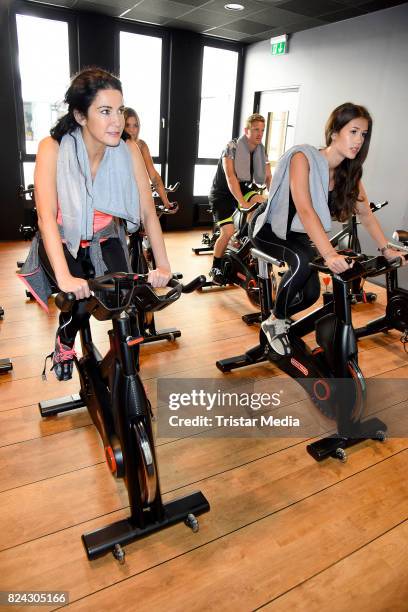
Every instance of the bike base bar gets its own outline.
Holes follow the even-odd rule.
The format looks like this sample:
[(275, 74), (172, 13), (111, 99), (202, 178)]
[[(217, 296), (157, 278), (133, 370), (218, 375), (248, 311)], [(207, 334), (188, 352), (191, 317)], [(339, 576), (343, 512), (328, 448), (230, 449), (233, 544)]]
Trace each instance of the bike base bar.
[(164, 505), (164, 518), (160, 521), (156, 521), (152, 516), (152, 522), (147, 524), (144, 528), (136, 527), (130, 518), (118, 521), (106, 527), (82, 535), (82, 540), (86, 550), (89, 560), (95, 559), (110, 552), (114, 551), (116, 545), (123, 546), (137, 540), (177, 523), (185, 521), (190, 513), (197, 516), (210, 510), (210, 506), (204, 495), (200, 491), (172, 501)]
[(357, 437), (347, 437), (336, 434), (321, 439), (306, 446), (306, 450), (315, 460), (319, 462), (329, 457), (339, 458), (339, 449), (340, 451), (358, 444), (365, 440), (371, 439), (374, 440), (381, 440), (380, 434), (385, 434), (387, 427), (384, 422), (377, 418), (373, 418), (361, 423)]
[(146, 344), (158, 341), (163, 340), (173, 341), (175, 338), (179, 338), (181, 335), (181, 331), (176, 328), (167, 328), (158, 330), (154, 333), (150, 335), (146, 333), (143, 338), (143, 344)]
[(8, 358), (2, 358), (4, 359), (0, 359), (0, 373), (9, 371), (13, 369), (12, 363), (10, 359)]
[(197, 255), (199, 255), (201, 253), (208, 253), (213, 252), (214, 248), (212, 247), (206, 246), (208, 247), (198, 247), (192, 248), (192, 251)]
[(86, 405), (82, 400), (79, 394), (72, 394), (74, 395), (65, 396), (57, 399), (53, 399), (39, 402), (39, 406), (40, 412), (42, 417), (54, 416), (60, 413), (83, 407)]
[(241, 317), (243, 321), (244, 322), (249, 326), (255, 324), (261, 323), (261, 316), (262, 318), (261, 312), (257, 312), (255, 313), (251, 313), (244, 315)]
[(224, 372), (230, 372), (231, 370), (268, 361), (268, 356), (264, 346), (258, 345), (250, 349), (244, 354), (230, 358), (223, 359), (216, 362), (216, 366), (220, 371)]

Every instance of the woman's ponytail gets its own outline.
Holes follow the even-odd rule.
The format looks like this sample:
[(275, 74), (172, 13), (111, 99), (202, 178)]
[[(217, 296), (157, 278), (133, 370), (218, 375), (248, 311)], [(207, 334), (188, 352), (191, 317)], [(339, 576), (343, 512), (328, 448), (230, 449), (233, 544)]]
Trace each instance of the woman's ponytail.
[(63, 136), (68, 133), (72, 133), (79, 125), (75, 119), (74, 114), (70, 111), (67, 113), (58, 120), (54, 127), (50, 130), (50, 134), (52, 138), (60, 142)]

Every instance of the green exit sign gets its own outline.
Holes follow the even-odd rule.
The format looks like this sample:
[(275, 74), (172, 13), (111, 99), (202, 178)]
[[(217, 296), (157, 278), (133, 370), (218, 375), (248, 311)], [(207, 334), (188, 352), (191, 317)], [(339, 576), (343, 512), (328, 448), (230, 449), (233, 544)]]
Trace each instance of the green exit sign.
[(286, 43), (284, 42), (280, 42), (278, 43), (274, 43), (272, 46), (272, 55), (281, 55), (286, 53)]
[(286, 35), (282, 35), (277, 37), (273, 38), (270, 39), (271, 45), (271, 52), (273, 56), (286, 54), (288, 52), (287, 43), (287, 37)]

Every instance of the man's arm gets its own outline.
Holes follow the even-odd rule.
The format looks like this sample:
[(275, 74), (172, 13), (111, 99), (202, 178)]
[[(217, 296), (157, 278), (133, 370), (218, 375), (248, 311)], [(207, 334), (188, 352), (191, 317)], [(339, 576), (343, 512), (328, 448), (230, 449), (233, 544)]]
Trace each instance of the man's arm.
[(266, 186), (269, 192), (272, 178), (271, 169), (269, 161), (267, 162), (266, 163), (265, 182)]
[(228, 186), (230, 191), (234, 197), (237, 201), (239, 206), (244, 207), (248, 206), (243, 197), (237, 176), (235, 172), (234, 161), (233, 159), (227, 157), (223, 157), (222, 161), (225, 174)]

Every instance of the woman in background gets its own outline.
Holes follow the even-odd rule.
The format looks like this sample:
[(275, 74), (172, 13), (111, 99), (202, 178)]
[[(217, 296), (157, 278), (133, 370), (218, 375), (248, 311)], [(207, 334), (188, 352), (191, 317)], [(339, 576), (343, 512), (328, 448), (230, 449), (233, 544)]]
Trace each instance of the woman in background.
[(148, 146), (145, 141), (139, 138), (140, 126), (140, 120), (138, 115), (134, 109), (128, 107), (124, 109), (125, 128), (122, 136), (124, 140), (130, 140), (138, 145), (143, 158), (150, 181), (153, 187), (157, 192), (164, 206), (169, 209), (175, 208), (175, 205), (168, 200), (166, 191), (160, 175), (157, 171), (154, 165)]

